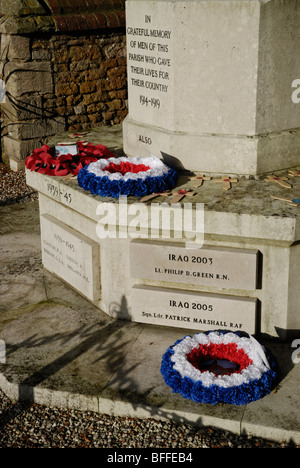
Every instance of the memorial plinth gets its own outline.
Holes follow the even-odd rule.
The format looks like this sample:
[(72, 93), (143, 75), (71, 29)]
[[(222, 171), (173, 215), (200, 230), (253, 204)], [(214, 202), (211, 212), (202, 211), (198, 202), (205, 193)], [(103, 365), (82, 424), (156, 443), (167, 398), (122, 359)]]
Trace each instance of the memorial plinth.
[(180, 168), (208, 173), (221, 173), (247, 175), (256, 175), (296, 166), (299, 162), (300, 130), (300, 115), (299, 106), (292, 98), (294, 80), (300, 77), (299, 44), (300, 18), (300, 5), (293, 0), (279, 1), (240, 0), (232, 2), (228, 0), (206, 1), (128, 0), (126, 13), (129, 107), (129, 114), (124, 123), (124, 152), (130, 156), (147, 156), (149, 151)]
[[(123, 201), (93, 195), (79, 187), (77, 181), (26, 171), (27, 182), (39, 192), (44, 266), (86, 297), (94, 304), (112, 317), (139, 322), (201, 331), (212, 329), (240, 330), (256, 335), (263, 334), (284, 339), (300, 330), (298, 278), (300, 274), (300, 220), (297, 206), (272, 198), (273, 196), (293, 198), (300, 190), (300, 177), (293, 178), (293, 187), (290, 191), (277, 184), (269, 184), (262, 179), (256, 180), (241, 179), (228, 193), (212, 180), (199, 189), (193, 201), (193, 208), (204, 205), (204, 243), (202, 248), (198, 241), (194, 241), (187, 229), (179, 239), (177, 230), (172, 229), (169, 238), (163, 237), (163, 231), (151, 232), (151, 219), (153, 206), (151, 202), (142, 203), (135, 196), (127, 199), (127, 219), (120, 215)], [(172, 211), (171, 203), (161, 196), (155, 200), (165, 217)], [(194, 182), (181, 175), (177, 187), (190, 187)], [(107, 212), (117, 215), (108, 218)], [(180, 206), (185, 207), (187, 202), (182, 201)]]
[[(67, 180), (27, 171), (27, 183), (39, 191), (44, 266), (58, 275), (110, 316), (145, 323), (204, 331), (214, 329), (241, 331), (254, 335), (263, 334), (284, 339), (300, 331), (299, 298), (300, 256), (300, 219), (298, 202), (288, 202), (300, 198), (300, 174), (290, 175), (288, 169), (300, 167), (300, 108), (293, 98), (293, 84), (300, 75), (299, 47), (300, 7), (297, 1), (222, 0), (210, 1), (128, 0), (126, 14), (129, 114), (123, 124), (121, 149), (129, 157), (148, 157), (150, 153), (182, 171), (175, 189), (195, 196), (182, 199), (176, 209), (168, 193), (144, 202), (139, 196), (116, 199), (101, 197), (79, 187), (77, 180)], [(86, 134), (86, 141), (103, 144), (116, 151), (115, 130), (102, 130), (105, 134)], [(288, 184), (279, 177), (290, 177)], [(186, 223), (187, 218), (197, 223)]]

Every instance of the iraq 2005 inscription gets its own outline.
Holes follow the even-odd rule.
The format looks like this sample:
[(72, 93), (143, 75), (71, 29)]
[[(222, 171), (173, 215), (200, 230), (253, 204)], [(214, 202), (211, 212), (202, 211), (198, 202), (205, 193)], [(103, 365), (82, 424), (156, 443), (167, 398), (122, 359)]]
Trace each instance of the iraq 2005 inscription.
[(146, 323), (191, 329), (204, 330), (210, 330), (212, 327), (220, 329), (242, 330), (252, 334), (256, 332), (256, 321), (257, 299), (246, 297), (239, 297), (226, 295), (199, 293), (191, 291), (182, 291), (173, 289), (157, 288), (142, 286), (136, 286), (132, 289), (131, 302), (132, 307), (131, 311), (133, 320), (139, 322)]

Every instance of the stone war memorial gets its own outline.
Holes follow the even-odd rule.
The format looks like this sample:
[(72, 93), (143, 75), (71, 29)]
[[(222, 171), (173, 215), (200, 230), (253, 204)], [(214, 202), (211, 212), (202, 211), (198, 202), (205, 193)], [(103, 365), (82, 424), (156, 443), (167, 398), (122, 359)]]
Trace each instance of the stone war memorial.
[[(191, 335), (215, 331), (259, 338), (286, 340), (299, 334), (300, 326), (300, 211), (300, 5), (297, 0), (241, 1), (127, 0), (126, 5), (126, 25), (128, 114), (123, 122), (121, 138), (114, 127), (105, 131), (102, 141), (94, 141), (92, 132), (79, 136), (81, 143), (70, 140), (70, 132), (50, 138), (47, 148), (34, 151), (26, 160), (27, 183), (39, 192), (42, 258), (44, 267), (59, 277), (112, 318), (158, 326), (190, 330)], [(84, 162), (73, 171), (70, 156), (75, 153), (84, 154)], [(191, 363), (195, 356), (189, 347)], [(50, 170), (41, 170), (49, 162)]]

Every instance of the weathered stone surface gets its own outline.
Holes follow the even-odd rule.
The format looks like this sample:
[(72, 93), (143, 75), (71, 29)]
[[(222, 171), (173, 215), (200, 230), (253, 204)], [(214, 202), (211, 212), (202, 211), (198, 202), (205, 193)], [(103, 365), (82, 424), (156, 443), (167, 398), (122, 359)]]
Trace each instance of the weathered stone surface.
[(10, 93), (14, 97), (18, 97), (30, 93), (51, 93), (53, 89), (53, 82), (50, 64), (49, 62), (33, 62), (25, 63), (9, 62), (6, 67), (5, 74), (6, 72), (6, 87), (7, 93)]
[(29, 37), (16, 35), (11, 35), (3, 34), (1, 37), (1, 54), (2, 60), (5, 58), (12, 61), (16, 60), (27, 61), (31, 59), (30, 41)]
[(34, 17), (28, 16), (23, 17), (13, 16), (7, 16), (0, 24), (0, 33), (7, 34), (30, 34), (38, 32), (45, 32), (54, 31), (54, 23), (52, 17), (46, 16), (38, 16)]
[(257, 322), (256, 318), (257, 306), (257, 300), (253, 298), (247, 298), (228, 295), (198, 293), (189, 291), (181, 291), (172, 289), (144, 287), (135, 286), (132, 290), (131, 297), (132, 310), (131, 311), (133, 320), (140, 323), (149, 323), (173, 327), (186, 328), (197, 330), (206, 330), (219, 329), (236, 331), (238, 330), (246, 332), (250, 334), (255, 334)]
[(10, 122), (13, 122), (36, 118), (42, 118), (45, 113), (42, 104), (42, 98), (40, 95), (36, 95), (26, 96), (26, 95), (18, 98), (14, 98), (14, 96), (6, 96), (5, 104), (2, 104), (1, 106), (5, 114), (8, 118)]
[(43, 138), (46, 136), (50, 136), (60, 132), (64, 131), (65, 126), (63, 118), (56, 117), (55, 119), (33, 121), (17, 122), (13, 124), (8, 124), (8, 132), (11, 138), (18, 140), (37, 138)]
[(41, 139), (20, 140), (16, 140), (12, 138), (8, 137), (3, 137), (3, 150), (7, 159), (15, 158), (13, 159), (25, 160), (26, 158), (33, 150), (41, 145)]
[(99, 245), (80, 233), (68, 227), (54, 218), (48, 215), (42, 215), (41, 220), (42, 244), (42, 254), (43, 264), (46, 269), (55, 274), (67, 282), (78, 291), (91, 300), (97, 302), (100, 298), (100, 268)]
[[(175, 244), (167, 245), (164, 243), (159, 243), (143, 241), (131, 242), (130, 246), (131, 276), (136, 279), (153, 280), (169, 283), (177, 282), (180, 283), (211, 286), (215, 286), (226, 289), (232, 289), (255, 290), (258, 283), (257, 279), (258, 271), (258, 254), (257, 250), (234, 249), (211, 247), (192, 248), (183, 244)], [(139, 259), (138, 263), (135, 259)]]
[(0, 12), (2, 15), (21, 16), (25, 16), (30, 14), (33, 15), (42, 15), (47, 13), (45, 9), (38, 0), (1, 0), (0, 8)]

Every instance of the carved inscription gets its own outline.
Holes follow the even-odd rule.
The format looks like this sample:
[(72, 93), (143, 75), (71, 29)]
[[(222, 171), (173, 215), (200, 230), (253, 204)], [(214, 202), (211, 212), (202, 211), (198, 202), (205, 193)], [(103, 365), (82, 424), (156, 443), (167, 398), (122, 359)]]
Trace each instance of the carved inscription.
[[(172, 40), (172, 30), (165, 24), (165, 20), (155, 15), (145, 13), (139, 15), (138, 19), (130, 16), (127, 20), (127, 61), (129, 92), (129, 101), (134, 104), (136, 109), (145, 110), (152, 110), (156, 112), (168, 109), (168, 100), (167, 96), (170, 92), (172, 81), (172, 60), (171, 56)], [(145, 134), (137, 134), (138, 142), (148, 146), (152, 146), (152, 140), (150, 136)]]
[(257, 299), (241, 297), (209, 294), (149, 287), (137, 286), (132, 289), (132, 310), (133, 320), (138, 322), (200, 330), (223, 329), (237, 331), (244, 331), (254, 335), (256, 329), (256, 317)]
[(94, 301), (99, 299), (100, 295), (100, 284), (99, 276), (100, 268), (98, 246), (97, 244), (49, 215), (41, 215), (41, 222), (42, 260), (45, 268), (54, 273), (90, 299)]
[[(130, 77), (130, 82), (132, 86), (136, 86), (148, 90), (158, 91), (164, 93), (168, 93), (168, 82), (170, 79), (171, 58), (167, 55), (169, 52), (169, 42), (172, 33), (170, 30), (156, 29), (151, 27), (152, 17), (145, 15), (145, 22), (148, 22), (149, 26), (140, 28), (127, 26), (127, 35), (129, 38), (129, 49), (128, 54)], [(156, 108), (160, 108), (160, 103), (159, 99), (155, 99), (141, 94), (140, 99), (141, 104), (146, 106), (150, 105)]]
[(258, 260), (258, 250), (253, 250), (210, 247), (204, 247), (200, 249), (188, 249), (177, 244), (142, 242), (134, 241), (130, 243), (131, 277), (147, 280), (156, 280), (161, 282), (195, 284), (202, 286), (214, 286), (226, 289), (234, 289), (255, 290), (257, 286)]

